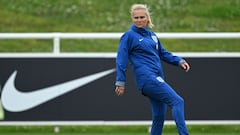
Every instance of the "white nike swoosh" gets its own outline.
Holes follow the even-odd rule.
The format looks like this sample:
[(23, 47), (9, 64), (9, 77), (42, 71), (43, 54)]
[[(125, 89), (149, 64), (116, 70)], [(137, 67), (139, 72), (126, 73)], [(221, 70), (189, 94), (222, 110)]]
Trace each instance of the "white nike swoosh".
[(97, 73), (76, 79), (63, 83), (48, 87), (41, 89), (35, 90), (31, 92), (22, 92), (17, 89), (16, 89), (14, 84), (17, 73), (17, 71), (14, 71), (10, 77), (5, 84), (5, 85), (2, 90), (2, 97), (1, 95), (2, 103), (3, 107), (8, 111), (13, 112), (19, 112), (28, 110), (48, 101), (62, 95), (66, 93), (74, 90), (77, 88), (87, 84), (105, 76), (114, 72), (115, 70), (116, 69), (111, 69), (101, 72)]

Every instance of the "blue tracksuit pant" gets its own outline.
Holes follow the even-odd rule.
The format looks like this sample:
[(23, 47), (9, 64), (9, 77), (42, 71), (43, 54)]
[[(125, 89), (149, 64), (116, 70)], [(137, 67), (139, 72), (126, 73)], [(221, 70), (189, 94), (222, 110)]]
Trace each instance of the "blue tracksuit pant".
[(160, 81), (157, 79), (151, 79), (151, 80), (147, 82), (144, 86), (142, 90), (143, 94), (146, 95), (149, 99), (151, 105), (152, 111), (152, 117), (153, 121), (152, 124), (151, 135), (161, 135), (165, 118), (167, 107), (168, 105), (171, 109), (173, 117), (177, 126), (178, 132), (181, 135), (188, 135), (188, 133), (185, 122), (184, 113), (184, 101), (168, 84), (164, 81)]

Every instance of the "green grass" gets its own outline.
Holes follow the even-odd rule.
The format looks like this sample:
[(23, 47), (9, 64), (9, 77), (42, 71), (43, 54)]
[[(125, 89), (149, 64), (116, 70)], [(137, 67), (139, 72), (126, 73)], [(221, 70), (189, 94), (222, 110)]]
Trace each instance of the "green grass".
[[(178, 52), (240, 52), (240, 39), (185, 39), (162, 39), (161, 41), (165, 48), (169, 50), (169, 51)], [(64, 39), (62, 40), (61, 41), (61, 51), (64, 52), (116, 52), (118, 48), (118, 40), (113, 39), (109, 40), (105, 39), (87, 39), (89, 40), (84, 39), (80, 40), (78, 39), (74, 39), (68, 40)], [(29, 40), (25, 39), (26, 40), (0, 40), (0, 52), (52, 52), (53, 48), (53, 41), (51, 40), (32, 40), (34, 39)]]
[[(39, 133), (30, 133), (32, 134), (28, 133), (8, 133), (4, 135), (150, 135), (147, 133), (43, 133), (45, 134)], [(225, 133), (204, 133), (204, 135), (225, 135), (227, 134)], [(176, 133), (164, 133), (164, 135), (179, 135)], [(203, 135), (202, 133), (191, 133), (191, 135)], [(228, 133), (227, 135), (239, 135), (239, 133)]]
[[(148, 135), (148, 126), (60, 126), (60, 130), (57, 134), (64, 135), (117, 135)], [(191, 135), (239, 135), (240, 131), (240, 125), (188, 125), (188, 128)], [(52, 126), (2, 126), (0, 129), (0, 135), (41, 135), (56, 135), (54, 131), (54, 127)], [(177, 135), (176, 127), (173, 125), (166, 125), (163, 130), (163, 134), (166, 135)]]
[[(240, 32), (240, 7), (240, 0), (230, 0), (226, 1), (212, 0), (150, 0), (122, 0), (120, 1), (114, 0), (39, 0), (0, 0), (0, 7), (0, 32), (123, 32), (127, 30), (131, 23), (129, 12), (130, 6), (134, 3), (146, 3), (150, 8), (155, 26), (152, 31), (159, 32)], [(239, 39), (217, 40), (165, 40), (164, 38), (162, 42), (169, 51), (188, 52), (201, 52), (205, 51), (210, 52), (240, 52)], [(73, 40), (75, 39), (61, 41), (62, 45), (60, 49), (64, 52), (117, 52), (118, 40)], [(52, 40), (5, 40), (0, 39), (0, 52), (52, 52)]]
[[(57, 134), (62, 135), (149, 135), (149, 133), (43, 133), (45, 134), (39, 133), (8, 133), (3, 135), (59, 135)], [(235, 135), (239, 135), (239, 133), (227, 133), (229, 134), (223, 133), (204, 133), (204, 135)], [(164, 133), (164, 135), (179, 135), (176, 133)], [(191, 135), (203, 135), (202, 133), (191, 133)]]
[(240, 0), (230, 0), (226, 1), (212, 0), (211, 1), (205, 0), (150, 0), (123, 0), (119, 1), (107, 0), (102, 1), (96, 0), (67, 0), (69, 1), (61, 0), (0, 0), (0, 7), (1, 11), (0, 15), (2, 19), (0, 21), (0, 31), (9, 32), (56, 32), (54, 31), (63, 32), (102, 32), (109, 32), (116, 31), (121, 32), (126, 30), (131, 22), (129, 14), (129, 8), (134, 3), (146, 3), (151, 8), (153, 19), (156, 25), (155, 31), (169, 31), (167, 32), (190, 31), (239, 31), (240, 29), (239, 23), (240, 19), (239, 15), (240, 13)]

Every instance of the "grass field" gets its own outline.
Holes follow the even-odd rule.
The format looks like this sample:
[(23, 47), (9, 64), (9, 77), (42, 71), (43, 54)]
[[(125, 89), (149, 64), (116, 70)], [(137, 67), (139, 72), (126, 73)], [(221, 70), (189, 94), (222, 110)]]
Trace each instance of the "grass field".
[[(7, 133), (3, 135), (57, 135), (55, 134), (64, 135), (150, 135), (147, 133), (43, 133), (45, 134), (39, 133)], [(223, 133), (203, 133), (205, 134), (199, 133), (191, 133), (191, 135), (239, 135), (239, 133), (227, 133), (229, 134)], [(162, 135), (179, 135), (176, 133), (165, 133)]]
[[(0, 135), (54, 135), (58, 134), (63, 135), (148, 135), (148, 126), (60, 126), (59, 128), (59, 132), (54, 132), (54, 127), (52, 126), (4, 126), (0, 128)], [(240, 125), (200, 125), (188, 125), (189, 131), (191, 135), (239, 135), (240, 133)], [(177, 135), (176, 127), (173, 125), (165, 125), (163, 131), (164, 129), (163, 134), (166, 135)]]
[[(119, 1), (115, 0), (105, 0), (103, 1), (97, 0), (27, 0), (0, 0), (0, 7), (0, 32), (124, 32), (129, 28), (131, 21), (129, 14), (129, 8), (134, 3), (142, 3), (146, 4), (150, 7), (155, 26), (152, 31), (159, 32), (240, 32), (240, 23), (240, 0), (229, 0), (225, 1), (221, 0), (168, 0), (123, 0)], [(240, 47), (239, 45), (240, 39), (216, 40), (169, 40), (163, 39), (162, 42), (169, 51), (182, 52), (240, 52)], [(116, 52), (118, 47), (118, 40), (63, 40), (61, 43), (61, 50), (64, 52)], [(0, 52), (52, 52), (52, 40), (0, 40)]]

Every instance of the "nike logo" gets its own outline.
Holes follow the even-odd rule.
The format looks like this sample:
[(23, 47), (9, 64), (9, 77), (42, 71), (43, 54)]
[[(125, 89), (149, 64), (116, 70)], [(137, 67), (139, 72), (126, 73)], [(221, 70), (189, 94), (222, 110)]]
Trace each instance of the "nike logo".
[(140, 42), (144, 39), (142, 38), (138, 40), (140, 41)]
[(74, 90), (77, 88), (87, 84), (105, 76), (114, 72), (115, 72), (115, 69), (112, 69), (108, 70), (90, 75), (76, 79), (63, 83), (48, 87), (32, 91), (33, 92), (22, 92), (15, 88), (15, 80), (17, 73), (15, 70), (6, 82), (5, 85), (2, 90), (2, 97), (1, 95), (2, 103), (3, 107), (8, 111), (13, 112), (19, 112), (28, 110), (55, 98), (62, 95)]

